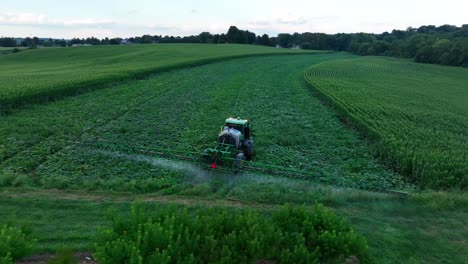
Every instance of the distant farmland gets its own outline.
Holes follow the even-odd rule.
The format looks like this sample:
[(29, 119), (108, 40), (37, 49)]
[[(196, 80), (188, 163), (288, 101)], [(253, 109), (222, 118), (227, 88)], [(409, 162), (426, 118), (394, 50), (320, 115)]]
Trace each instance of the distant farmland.
[(26, 50), (19, 53), (6, 56), (0, 56), (0, 112), (14, 105), (43, 101), (69, 94), (74, 94), (79, 90), (83, 91), (96, 89), (110, 83), (144, 76), (150, 73), (186, 66), (192, 66), (218, 60), (244, 56), (289, 53), (302, 53), (306, 51), (296, 51), (260, 46), (232, 45), (160, 44), (158, 45), (105, 46), (62, 48), (49, 48)]
[(377, 151), (389, 166), (408, 176), (410, 180), (421, 186), (438, 189), (445, 188), (468, 188), (468, 69), (419, 64), (397, 59), (368, 57), (356, 59), (332, 61), (313, 66), (306, 74), (307, 80), (326, 97), (332, 101), (354, 124), (379, 143)]

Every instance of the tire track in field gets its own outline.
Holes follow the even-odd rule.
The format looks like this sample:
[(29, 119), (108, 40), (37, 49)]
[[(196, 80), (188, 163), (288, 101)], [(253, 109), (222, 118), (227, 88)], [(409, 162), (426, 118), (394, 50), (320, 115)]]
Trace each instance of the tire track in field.
[[(69, 141), (80, 141), (90, 133), (95, 134), (99, 131), (103, 133), (107, 132), (106, 128), (112, 123), (127, 118), (131, 112), (137, 108), (144, 108), (145, 105), (151, 104), (154, 99), (158, 98), (162, 95), (168, 94), (168, 92), (171, 87), (172, 86), (163, 84), (159, 93), (153, 93), (153, 95), (149, 97), (136, 94), (132, 103), (127, 105), (127, 110), (123, 112), (117, 112), (113, 114), (113, 116), (104, 123), (99, 123), (95, 122), (94, 126), (89, 127), (85, 130), (77, 131), (74, 133), (62, 136), (52, 135), (42, 138), (35, 142), (16, 149), (15, 153), (10, 153), (4, 160), (0, 161), (0, 165), (2, 165), (2, 169), (6, 168), (9, 165), (6, 163), (11, 163), (11, 167), (15, 167), (15, 159), (22, 159), (26, 157), (40, 156), (37, 163), (33, 168), (29, 169), (26, 173), (34, 172), (38, 167), (47, 162), (48, 158), (64, 150), (68, 145), (64, 144), (57, 149), (44, 155), (40, 150), (37, 152), (33, 150), (44, 146), (48, 146), (52, 143), (62, 140)], [(178, 80), (183, 83), (186, 83), (192, 80), (183, 78)], [(143, 87), (142, 90), (147, 90), (152, 88), (147, 87)], [(189, 120), (191, 116), (186, 116), (185, 122)], [(46, 106), (37, 106), (40, 107), (48, 107)], [(168, 96), (167, 100), (171, 100)]]
[[(10, 160), (12, 163), (16, 156), (21, 158), (25, 156), (24, 154), (29, 152), (36, 147), (51, 145), (51, 142), (56, 142), (62, 139), (66, 141), (80, 141), (91, 134), (104, 134), (109, 131), (110, 124), (126, 118), (137, 108), (144, 108), (162, 95), (166, 95), (168, 101), (171, 96), (167, 94), (171, 87), (170, 85), (166, 85), (167, 81), (161, 85), (158, 93), (155, 93), (151, 96), (135, 95), (132, 103), (127, 105), (127, 110), (123, 112), (114, 113), (112, 117), (103, 123), (96, 123), (93, 126), (89, 127), (85, 130), (78, 131), (71, 135), (67, 135), (64, 137), (58, 137), (55, 135), (51, 135), (46, 138), (43, 138), (33, 145), (20, 149), (7, 160), (2, 162), (2, 165)], [(45, 155), (40, 155), (41, 157), (36, 165), (25, 173), (34, 173), (35, 170), (48, 161), (48, 158), (53, 156), (58, 153), (62, 152), (65, 148), (70, 147), (66, 144), (63, 144), (60, 148)], [(192, 80), (183, 78), (179, 79), (183, 84), (191, 81)], [(153, 88), (145, 87), (141, 88), (142, 92)], [(187, 122), (191, 118), (187, 115), (184, 121)], [(31, 154), (26, 155), (31, 157)]]
[[(259, 202), (236, 199), (216, 198), (205, 198), (198, 196), (168, 195), (152, 194), (133, 194), (126, 192), (93, 192), (78, 190), (39, 189), (18, 188), (4, 188), (0, 190), (0, 197), (40, 200), (41, 199), (75, 201), (122, 203), (144, 202), (151, 203), (175, 204), (191, 206), (225, 207), (248, 208), (262, 209), (271, 210), (279, 208), (284, 204), (265, 201)], [(323, 187), (328, 192), (324, 195), (329, 195), (333, 202), (333, 197), (339, 195), (343, 197), (343, 201), (350, 199), (352, 200), (358, 198), (375, 202), (379, 200), (395, 200), (400, 201), (405, 198), (397, 195), (382, 193), (378, 193), (362, 190), (352, 190), (330, 187)], [(303, 206), (312, 207), (314, 204), (306, 204), (302, 203)]]
[[(33, 145), (27, 146), (25, 148), (21, 148), (8, 158), (2, 161), (1, 160), (2, 169), (4, 169), (6, 163), (15, 159), (17, 156), (24, 157), (22, 154), (30, 152), (36, 147), (43, 145), (51, 145), (46, 142), (57, 142), (61, 139), (68, 142), (74, 140), (79, 141), (82, 137), (86, 135), (86, 132), (98, 129), (99, 127), (103, 127), (116, 120), (126, 115), (136, 107), (140, 105), (140, 101), (147, 101), (158, 96), (157, 94), (151, 97), (143, 97), (136, 94), (134, 100), (131, 104), (127, 105), (128, 107), (125, 111), (121, 112), (117, 112), (108, 119), (105, 123), (101, 124), (95, 121), (95, 126), (87, 127), (86, 130), (76, 131), (73, 135), (69, 134), (62, 137), (55, 135), (51, 135), (41, 139)], [(39, 167), (46, 162), (47, 162), (48, 158), (60, 152), (69, 146), (66, 144), (64, 144), (56, 150), (51, 153), (42, 156), (39, 162), (31, 169), (26, 173), (33, 173)], [(46, 106), (37, 106), (40, 107), (48, 107)], [(31, 155), (26, 155), (30, 157)], [(32, 155), (34, 155), (34, 151)]]
[(282, 205), (257, 203), (255, 202), (248, 202), (232, 199), (207, 199), (173, 195), (131, 195), (123, 193), (118, 194), (100, 193), (94, 193), (78, 191), (65, 191), (53, 189), (54, 190), (30, 190), (17, 188), (14, 190), (4, 190), (0, 192), (0, 196), (11, 198), (40, 199), (62, 200), (77, 201), (102, 202), (122, 203), (141, 202), (171, 204), (175, 204), (188, 206), (227, 207), (245, 208), (268, 209), (277, 208)]

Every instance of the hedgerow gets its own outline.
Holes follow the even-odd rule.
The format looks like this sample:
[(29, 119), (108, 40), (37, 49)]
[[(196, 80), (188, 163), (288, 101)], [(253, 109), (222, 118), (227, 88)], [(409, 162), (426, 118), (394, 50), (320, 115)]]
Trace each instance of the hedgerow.
[(210, 208), (188, 210), (187, 208), (173, 206), (160, 208), (156, 213), (149, 212), (141, 205), (133, 205), (130, 218), (124, 218), (115, 213), (111, 215), (112, 228), (104, 228), (99, 231), (94, 243), (95, 257), (102, 264), (111, 263), (248, 263), (262, 260), (280, 263), (320, 263), (343, 262), (350, 257), (357, 258), (363, 263), (370, 262), (366, 240), (355, 232), (352, 227), (340, 218), (317, 203), (309, 212), (305, 207), (286, 206), (268, 216), (249, 210)]

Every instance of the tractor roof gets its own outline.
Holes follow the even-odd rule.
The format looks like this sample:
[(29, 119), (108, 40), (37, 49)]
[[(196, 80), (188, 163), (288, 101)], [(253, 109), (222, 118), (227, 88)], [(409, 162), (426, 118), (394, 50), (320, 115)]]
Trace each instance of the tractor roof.
[(226, 119), (226, 123), (241, 125), (244, 125), (248, 123), (248, 120), (247, 119), (235, 118), (230, 117)]

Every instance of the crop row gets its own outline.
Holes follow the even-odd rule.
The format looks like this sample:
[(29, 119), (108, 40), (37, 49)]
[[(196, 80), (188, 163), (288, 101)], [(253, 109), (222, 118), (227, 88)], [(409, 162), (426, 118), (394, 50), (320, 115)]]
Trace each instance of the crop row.
[[(205, 146), (212, 144), (225, 118), (232, 115), (251, 118), (256, 145), (255, 161), (266, 164), (309, 171), (312, 181), (316, 175), (333, 184), (362, 188), (390, 188), (398, 186), (401, 182), (397, 176), (384, 170), (370, 155), (368, 147), (351, 131), (344, 128), (330, 111), (304, 89), (302, 82), (302, 70), (312, 63), (337, 58), (344, 55), (325, 55), (283, 56), (242, 59), (166, 73), (148, 79), (97, 91), (49, 104), (23, 110), (0, 119), (0, 174), (21, 175), (24, 180), (46, 187), (75, 188), (88, 188), (141, 191), (155, 191), (184, 183), (184, 175), (156, 166), (150, 162), (130, 160), (122, 157), (83, 151), (73, 147), (72, 142), (92, 142), (97, 138), (119, 145), (134, 145), (183, 151), (202, 152)], [(22, 182), (11, 182), (13, 186)]]
[(311, 85), (334, 104), (355, 125), (377, 142), (376, 149), (380, 157), (390, 166), (422, 186), (432, 188), (468, 188), (468, 183), (468, 108), (466, 104), (468, 100), (468, 91), (465, 86), (468, 81), (468, 70), (437, 66), (428, 66), (390, 59), (378, 58), (365, 58), (328, 62), (311, 67), (304, 76)]
[(18, 53), (0, 57), (0, 112), (4, 112), (15, 106), (47, 101), (86, 91), (95, 90), (125, 80), (139, 78), (154, 73), (182, 67), (193, 66), (226, 59), (256, 55), (281, 54), (296, 54), (301, 52), (295, 52), (264, 47), (245, 45), (196, 45), (165, 44), (161, 45), (109, 46), (70, 48), (48, 48), (33, 50), (29, 50)]
[(317, 66), (312, 70), (306, 71), (305, 76), (308, 80), (316, 77), (329, 78), (334, 78), (338, 80), (342, 78), (348, 79), (349, 78), (354, 78), (358, 79), (364, 76), (369, 79), (373, 78), (377, 78), (381, 75), (400, 74), (411, 72), (415, 72), (422, 73), (424, 66), (416, 63), (406, 62), (400, 60), (388, 59), (387, 64), (381, 64), (370, 61), (360, 61), (360, 67), (354, 67), (354, 59), (346, 59), (338, 62), (330, 63), (325, 63)]

